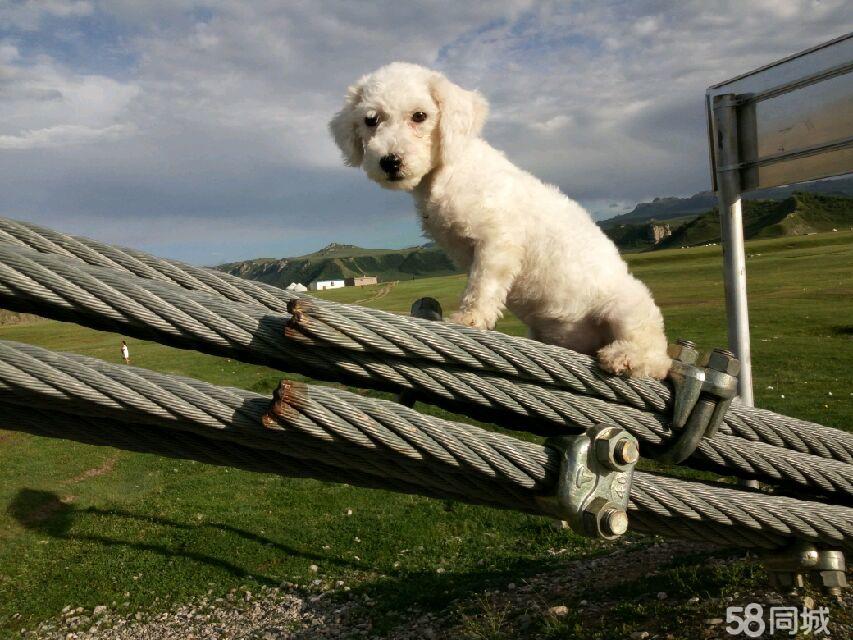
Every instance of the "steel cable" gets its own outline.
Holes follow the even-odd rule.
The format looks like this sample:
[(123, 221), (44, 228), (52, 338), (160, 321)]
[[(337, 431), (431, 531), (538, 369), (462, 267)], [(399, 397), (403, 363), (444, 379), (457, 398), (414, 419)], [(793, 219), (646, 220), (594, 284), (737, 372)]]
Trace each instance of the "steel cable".
[[(0, 218), (0, 240), (34, 249), (40, 252), (74, 258), (88, 264), (126, 272), (142, 278), (169, 282), (185, 289), (217, 294), (237, 303), (259, 305), (277, 313), (283, 313), (289, 304), (299, 302), (313, 312), (304, 337), (314, 336), (337, 347), (361, 351), (373, 350), (386, 356), (414, 358), (512, 377), (657, 412), (666, 412), (671, 401), (671, 390), (666, 384), (652, 380), (626, 379), (603, 374), (592, 359), (565, 349), (491, 332), (484, 332), (444, 323), (432, 323), (372, 309), (303, 297), (265, 284), (244, 280), (219, 271), (204, 269), (154, 257), (139, 251), (115, 247), (84, 238), (78, 238), (26, 223)], [(720, 429), (722, 433), (849, 463), (853, 462), (853, 437), (833, 429), (759, 409), (735, 405), (731, 408)]]
[[(556, 388), (515, 381), (497, 375), (391, 358), (376, 360), (372, 354), (307, 346), (282, 336), (290, 316), (273, 314), (257, 304), (237, 304), (210, 293), (183, 289), (162, 280), (145, 279), (105, 268), (84, 265), (78, 261), (0, 242), (0, 300), (8, 306), (106, 329), (285, 369), (299, 369), (325, 378), (350, 380), (362, 385), (395, 390), (412, 389), (437, 403), (453, 408), (474, 406), (489, 412), (489, 417), (513, 428), (534, 429), (548, 425), (552, 430), (587, 427), (602, 421), (625, 427), (650, 447), (661, 445), (673, 436), (666, 416)], [(853, 494), (853, 465), (721, 433), (702, 441), (689, 463), (697, 466), (848, 497)], [(835, 431), (840, 442), (848, 436), (842, 432)]]
[[(68, 354), (59, 354), (29, 345), (4, 342), (0, 344), (0, 402), (6, 428), (35, 431), (46, 421), (56, 424), (50, 434), (71, 439), (85, 439), (76, 432), (79, 421), (115, 425), (125, 438), (138, 443), (133, 450), (171, 450), (177, 456), (202, 459), (197, 447), (210, 440), (220, 461), (229, 459), (228, 449), (235, 447), (236, 466), (245, 465), (251, 449), (280, 460), (282, 467), (299, 458), (302, 474), (347, 481), (350, 469), (356, 477), (394, 490), (399, 482), (408, 491), (536, 512), (535, 497), (554, 493), (559, 454), (548, 447), (425, 415), (387, 401), (372, 399), (335, 388), (295, 385), (285, 411), (272, 422), (260, 420), (269, 399), (257, 394)], [(853, 537), (853, 509), (761, 494), (638, 472), (631, 492), (631, 509), (640, 513), (639, 523), (661, 533), (709, 539), (697, 529), (706, 524), (740, 530), (740, 534), (720, 533), (719, 542), (767, 546), (792, 537), (848, 548)], [(71, 429), (59, 427), (64, 416), (74, 416)], [(107, 438), (99, 443), (120, 444), (123, 440)], [(259, 462), (256, 470), (276, 470)], [(337, 479), (331, 468), (341, 469)], [(171, 440), (171, 444), (149, 444)]]

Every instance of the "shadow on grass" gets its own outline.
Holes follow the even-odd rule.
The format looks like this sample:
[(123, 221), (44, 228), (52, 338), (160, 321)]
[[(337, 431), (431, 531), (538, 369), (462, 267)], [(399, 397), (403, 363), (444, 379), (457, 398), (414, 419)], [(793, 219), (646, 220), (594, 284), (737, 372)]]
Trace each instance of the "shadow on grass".
[[(609, 565), (637, 564), (635, 557), (609, 558), (607, 545), (591, 544), (583, 547), (574, 547), (571, 554), (559, 560), (552, 558), (495, 558), (496, 565), (485, 567), (467, 567), (457, 572), (438, 573), (429, 569), (390, 571), (388, 575), (374, 576), (353, 585), (350, 592), (330, 594), (332, 600), (360, 602), (366, 597), (373, 601), (372, 607), (358, 606), (352, 610), (352, 622), (370, 619), (374, 633), (384, 634), (397, 626), (411, 624), (411, 617), (424, 612), (444, 612), (450, 625), (463, 623), (470, 617), (482, 626), (485, 613), (480, 610), (486, 590), (506, 591), (509, 582), (523, 585), (530, 577), (565, 572), (571, 575), (594, 556)], [(61, 540), (100, 544), (107, 548), (131, 549), (185, 559), (215, 567), (239, 579), (248, 578), (269, 586), (278, 586), (282, 578), (253, 572), (223, 558), (164, 545), (126, 541), (103, 535), (75, 533), (82, 520), (94, 517), (100, 521), (117, 518), (184, 531), (210, 530), (226, 532), (257, 544), (270, 545), (282, 553), (369, 571), (368, 566), (297, 550), (253, 532), (222, 523), (185, 523), (161, 517), (120, 510), (77, 508), (53, 492), (26, 488), (20, 490), (6, 508), (7, 513), (25, 528)], [(530, 599), (541, 603), (543, 611), (555, 601), (574, 604), (582, 597), (592, 600), (602, 596), (615, 601), (628, 600), (648, 608), (648, 601), (661, 608), (653, 594), (666, 590), (672, 596), (683, 598), (694, 593), (722, 594), (729, 584), (754, 587), (754, 577), (739, 567), (707, 567), (706, 554), (692, 554), (664, 564), (659, 575), (640, 571), (640, 576), (626, 576), (617, 584), (603, 590), (590, 587), (590, 581), (596, 582), (596, 571), (589, 567), (561, 592), (552, 592), (557, 583), (546, 582), (548, 590), (530, 595)], [(549, 637), (575, 637), (567, 632), (568, 621), (562, 621)], [(513, 638), (515, 618), (525, 611), (515, 611), (506, 622)], [(638, 546), (630, 553), (646, 554), (645, 546)], [(313, 627), (309, 635), (296, 637), (316, 637)], [(414, 605), (418, 612), (408, 609)]]
[(281, 579), (253, 572), (226, 560), (199, 553), (162, 545), (126, 541), (105, 536), (71, 533), (75, 518), (94, 516), (103, 518), (116, 517), (182, 530), (196, 530), (207, 529), (227, 532), (252, 542), (272, 547), (285, 554), (352, 568), (364, 568), (355, 563), (298, 550), (265, 537), (230, 525), (219, 523), (207, 523), (189, 524), (155, 516), (137, 514), (121, 510), (104, 510), (93, 507), (78, 509), (52, 492), (26, 488), (19, 490), (6, 509), (7, 513), (25, 528), (56, 538), (79, 542), (89, 542), (111, 547), (126, 547), (155, 553), (168, 557), (178, 556), (221, 569), (235, 576), (252, 578), (261, 583), (272, 586), (280, 584)]
[[(369, 571), (370, 567), (363, 564), (298, 550), (247, 530), (221, 523), (185, 523), (161, 517), (120, 510), (105, 510), (94, 507), (77, 508), (54, 492), (25, 488), (18, 491), (6, 508), (6, 513), (26, 529), (60, 540), (98, 544), (108, 548), (127, 549), (155, 553), (168, 558), (178, 557), (219, 569), (239, 579), (247, 578), (269, 586), (280, 586), (282, 578), (251, 571), (226, 559), (173, 546), (124, 540), (104, 535), (74, 532), (82, 520), (93, 517), (100, 519), (119, 518), (185, 531), (200, 530), (223, 531), (258, 544), (269, 545), (284, 554), (298, 556), (318, 562)], [(554, 568), (551, 560), (503, 559), (498, 566), (443, 574), (428, 570), (403, 571), (377, 577), (353, 586), (351, 593), (337, 593), (332, 597), (342, 599), (370, 597), (377, 604), (368, 614), (377, 629), (390, 628), (404, 621), (396, 615), (414, 604), (425, 610), (441, 610), (484, 589), (504, 588), (508, 582), (518, 581)]]

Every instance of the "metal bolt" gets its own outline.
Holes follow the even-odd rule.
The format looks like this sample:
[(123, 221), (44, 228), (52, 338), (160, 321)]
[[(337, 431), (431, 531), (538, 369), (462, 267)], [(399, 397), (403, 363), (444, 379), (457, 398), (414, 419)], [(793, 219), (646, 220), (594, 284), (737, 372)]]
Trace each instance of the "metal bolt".
[(583, 527), (587, 535), (608, 539), (614, 539), (628, 531), (628, 517), (626, 511), (617, 504), (610, 501), (603, 497), (597, 497), (589, 503), (583, 512)]
[(672, 359), (687, 364), (695, 364), (698, 358), (698, 352), (695, 347), (695, 343), (691, 341), (682, 339), (678, 339), (675, 344), (669, 345), (668, 354)]
[(707, 364), (708, 368), (734, 376), (737, 376), (740, 371), (740, 362), (731, 351), (724, 349), (714, 349), (709, 355)]
[(597, 430), (594, 441), (594, 449), (597, 460), (606, 467), (614, 471), (624, 471), (626, 467), (634, 464), (639, 457), (636, 441), (621, 428), (612, 426), (600, 425)]
[(626, 438), (622, 438), (617, 443), (614, 451), (616, 462), (621, 465), (628, 464), (633, 464), (637, 462), (639, 458), (639, 449), (636, 441)]
[(830, 596), (837, 599), (842, 597), (842, 589), (847, 587), (846, 573), (841, 570), (833, 570), (829, 571), (821, 571), (820, 574), (821, 581), (824, 592)]
[(837, 586), (831, 587), (825, 587), (826, 594), (833, 598), (837, 600), (842, 598), (842, 588)]
[(603, 533), (608, 536), (621, 536), (628, 530), (628, 517), (626, 511), (614, 506), (608, 506), (601, 512), (601, 528)]
[(820, 559), (817, 565), (816, 570), (820, 578), (824, 591), (829, 595), (835, 598), (840, 598), (842, 594), (842, 589), (848, 586), (846, 572), (846, 563), (843, 552), (836, 550), (824, 550), (820, 552)]

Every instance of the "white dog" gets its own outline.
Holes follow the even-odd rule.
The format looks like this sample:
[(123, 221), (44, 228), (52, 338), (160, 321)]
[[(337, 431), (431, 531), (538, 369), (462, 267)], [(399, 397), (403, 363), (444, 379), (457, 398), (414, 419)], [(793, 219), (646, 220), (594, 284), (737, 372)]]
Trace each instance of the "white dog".
[(394, 62), (362, 78), (348, 89), (345, 106), (331, 121), (330, 129), (349, 166), (362, 166), (369, 178), (386, 188), (412, 192), (425, 234), (436, 240), (469, 276), (459, 311), (450, 320), (471, 327), (492, 329), (506, 306), (529, 327), (531, 338), (597, 356), (604, 370), (642, 377), (664, 378), (670, 366), (662, 316), (647, 288), (630, 274), (616, 248), (579, 204), (509, 162), (503, 154), (478, 137), (488, 113), (487, 101), (478, 93), (461, 89), (439, 73), (417, 65)]

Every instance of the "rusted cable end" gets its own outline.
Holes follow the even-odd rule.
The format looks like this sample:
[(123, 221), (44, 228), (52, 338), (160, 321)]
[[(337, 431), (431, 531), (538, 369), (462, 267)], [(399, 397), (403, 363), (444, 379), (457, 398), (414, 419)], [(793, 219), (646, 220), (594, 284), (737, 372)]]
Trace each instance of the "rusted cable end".
[(284, 334), (286, 338), (306, 340), (309, 337), (303, 331), (308, 321), (311, 308), (310, 302), (304, 299), (293, 299), (288, 302), (287, 309), (292, 316), (285, 326)]
[(295, 407), (299, 404), (299, 398), (304, 395), (304, 384), (287, 379), (283, 379), (273, 393), (273, 398), (268, 410), (262, 417), (262, 422), (265, 427), (272, 428), (279, 426), (279, 420), (287, 422), (292, 421), (298, 412)]

